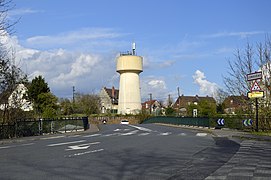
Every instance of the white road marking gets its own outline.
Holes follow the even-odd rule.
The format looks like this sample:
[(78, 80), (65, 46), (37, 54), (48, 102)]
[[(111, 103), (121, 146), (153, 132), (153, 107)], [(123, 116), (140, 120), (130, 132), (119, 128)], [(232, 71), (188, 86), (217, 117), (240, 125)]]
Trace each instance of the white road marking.
[(17, 145), (20, 146), (29, 146), (35, 144), (33, 143), (26, 143), (28, 144)]
[(115, 129), (114, 132), (120, 131), (122, 129)]
[(80, 137), (82, 135), (74, 135), (72, 136), (68, 136), (69, 138)]
[(64, 145), (72, 144), (84, 142), (87, 140), (79, 140), (81, 141), (76, 141), (66, 142), (53, 144), (46, 145), (49, 147), (59, 146)]
[(4, 147), (0, 147), (0, 149), (7, 149), (13, 147), (11, 146), (2, 146)]
[(108, 137), (118, 135), (120, 135), (120, 133), (114, 133), (112, 134), (108, 134), (102, 136), (104, 137)]
[(167, 132), (163, 133), (158, 134), (160, 135), (165, 136), (172, 134), (171, 132)]
[(100, 152), (104, 150), (105, 149), (98, 149), (96, 150), (88, 151), (80, 153), (73, 154), (71, 155), (66, 156), (68, 157), (79, 156), (92, 153)]
[(179, 136), (186, 136), (188, 134), (184, 133), (180, 133)]
[(101, 134), (93, 134), (84, 136), (82, 137), (92, 137), (101, 136)]
[(138, 136), (145, 136), (151, 134), (149, 133), (140, 133), (142, 134), (138, 134)]
[(35, 143), (26, 143), (28, 144), (14, 145), (8, 146), (4, 146), (0, 147), (0, 149), (4, 149), (13, 148), (20, 147), (33, 145)]
[(52, 136), (54, 137), (49, 137), (41, 138), (42, 140), (46, 140), (53, 139), (62, 138), (66, 136)]
[(152, 130), (142, 127), (132, 125), (128, 125), (130, 126), (140, 130), (148, 132), (152, 132)]
[(197, 133), (196, 136), (198, 136), (202, 137), (207, 136), (207, 133)]
[(100, 144), (100, 142), (93, 142), (91, 143), (82, 144), (78, 145), (68, 146), (69, 149), (66, 149), (66, 151), (73, 150), (80, 150), (87, 149), (92, 145)]
[(139, 130), (135, 130), (130, 132), (121, 134), (119, 135), (126, 136), (136, 134), (138, 131)]

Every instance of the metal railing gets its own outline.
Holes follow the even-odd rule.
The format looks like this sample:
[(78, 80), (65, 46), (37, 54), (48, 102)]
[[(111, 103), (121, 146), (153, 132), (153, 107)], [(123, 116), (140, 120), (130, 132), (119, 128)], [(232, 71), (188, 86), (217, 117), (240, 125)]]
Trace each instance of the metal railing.
[(86, 130), (89, 128), (88, 117), (68, 117), (68, 118), (46, 119), (25, 119), (15, 120), (17, 121), (13, 124), (5, 125), (0, 125), (0, 139), (5, 139), (17, 137), (33, 136), (44, 135), (42, 134), (62, 133), (73, 132)]

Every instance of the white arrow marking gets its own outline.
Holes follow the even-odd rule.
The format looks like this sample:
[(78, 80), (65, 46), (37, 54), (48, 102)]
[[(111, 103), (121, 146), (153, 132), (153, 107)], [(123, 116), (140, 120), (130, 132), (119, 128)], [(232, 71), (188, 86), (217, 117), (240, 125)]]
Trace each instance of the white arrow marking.
[(66, 151), (71, 150), (80, 150), (87, 149), (91, 146), (89, 145), (93, 145), (100, 144), (100, 142), (94, 142), (92, 143), (81, 144), (79, 145), (68, 146), (69, 149), (66, 149)]

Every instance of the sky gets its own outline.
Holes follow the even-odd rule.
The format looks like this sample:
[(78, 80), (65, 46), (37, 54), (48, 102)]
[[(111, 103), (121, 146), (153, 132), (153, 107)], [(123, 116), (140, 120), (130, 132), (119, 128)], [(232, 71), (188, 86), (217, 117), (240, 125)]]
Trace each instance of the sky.
[(79, 93), (98, 93), (102, 87), (119, 87), (119, 75), (116, 71), (116, 59), (120, 52), (131, 51), (131, 44), (135, 41), (137, 55), (143, 56), (143, 71), (140, 75), (140, 82), (142, 101), (148, 100), (150, 93), (153, 99), (164, 100), (170, 95), (175, 101), (178, 95), (178, 86), (180, 95), (191, 96), (213, 96), (218, 88), (225, 89), (223, 77), (228, 76), (229, 68), (228, 62), (235, 59), (234, 55), (237, 49), (244, 49), (248, 42), (254, 45), (265, 40), (266, 36), (271, 32), (270, 14), (271, 0), (149, 0), (78, 0), (74, 1), (60, 0), (13, 0), (13, 7), (8, 13), (7, 19), (12, 22), (19, 20), (14, 27), (14, 32), (7, 37), (6, 41), (16, 51), (16, 63), (28, 76), (31, 81), (35, 76), (42, 75), (53, 93), (60, 98), (72, 98), (72, 86)]

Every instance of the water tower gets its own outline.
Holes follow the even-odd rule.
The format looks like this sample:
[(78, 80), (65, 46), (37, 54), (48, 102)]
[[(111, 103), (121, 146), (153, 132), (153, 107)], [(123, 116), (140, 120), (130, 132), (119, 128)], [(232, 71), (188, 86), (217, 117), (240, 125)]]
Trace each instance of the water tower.
[(143, 59), (141, 56), (137, 56), (135, 51), (136, 49), (135, 43), (133, 43), (132, 46), (132, 52), (120, 53), (120, 55), (117, 59), (117, 71), (120, 75), (119, 93), (118, 108), (118, 114), (138, 114), (142, 107), (141, 105), (140, 84), (139, 75), (143, 70)]

